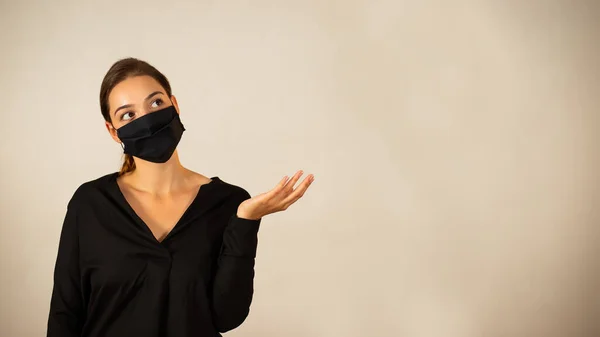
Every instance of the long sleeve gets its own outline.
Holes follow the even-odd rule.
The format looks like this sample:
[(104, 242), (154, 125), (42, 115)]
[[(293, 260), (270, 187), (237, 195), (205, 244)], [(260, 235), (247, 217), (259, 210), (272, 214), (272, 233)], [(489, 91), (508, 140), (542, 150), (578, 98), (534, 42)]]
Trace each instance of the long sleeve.
[(119, 186), (119, 173), (115, 172), (83, 184), (76, 190), (67, 207), (57, 251), (46, 337), (165, 337), (216, 336), (240, 326), (248, 315), (253, 295), (254, 270), (260, 220), (239, 219), (236, 215), (240, 203), (251, 196), (243, 189), (215, 177), (201, 188), (165, 238), (158, 240), (125, 197)]
[(251, 220), (239, 218), (234, 214), (230, 218), (224, 232), (222, 245), (216, 273), (214, 279), (212, 297), (213, 322), (219, 332), (226, 332), (240, 326), (248, 315), (253, 295), (254, 267), (258, 241), (258, 231), (261, 220)]
[(79, 261), (79, 245), (77, 219), (76, 211), (70, 202), (62, 227), (54, 273), (54, 282), (50, 304), (50, 309), (47, 328), (47, 337), (80, 337), (85, 317), (85, 309), (83, 303), (81, 288)]

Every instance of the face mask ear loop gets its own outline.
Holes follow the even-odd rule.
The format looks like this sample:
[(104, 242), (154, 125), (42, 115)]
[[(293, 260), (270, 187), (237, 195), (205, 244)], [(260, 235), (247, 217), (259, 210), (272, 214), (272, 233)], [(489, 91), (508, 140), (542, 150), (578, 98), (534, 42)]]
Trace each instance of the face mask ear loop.
[[(124, 143), (122, 141), (119, 143), (123, 150), (125, 149)], [(111, 123), (111, 126), (115, 132), (117, 131), (115, 127), (114, 129), (114, 127)]]

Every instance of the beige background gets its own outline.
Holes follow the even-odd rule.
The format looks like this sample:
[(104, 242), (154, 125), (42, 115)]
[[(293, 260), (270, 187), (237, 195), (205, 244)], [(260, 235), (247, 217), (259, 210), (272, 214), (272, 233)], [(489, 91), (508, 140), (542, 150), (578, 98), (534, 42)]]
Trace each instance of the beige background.
[(118, 169), (121, 149), (105, 132), (98, 102), (99, 83), (110, 65), (120, 57), (133, 56), (149, 61), (168, 76), (178, 98), (187, 130), (180, 146), (181, 159), (189, 168), (243, 186), (254, 194), (268, 189), (283, 176), (301, 168), (317, 176), (309, 195), (285, 213), (267, 217), (261, 230), (254, 302), (247, 322), (227, 336), (346, 337), (397, 336), (420, 337), (600, 337), (600, 208), (599, 203), (600, 3), (596, 1), (406, 1), (396, 0), (328, 1), (2, 1), (0, 15), (1, 168), (0, 181), (0, 337), (44, 336), (58, 238), (67, 202), (78, 185)]

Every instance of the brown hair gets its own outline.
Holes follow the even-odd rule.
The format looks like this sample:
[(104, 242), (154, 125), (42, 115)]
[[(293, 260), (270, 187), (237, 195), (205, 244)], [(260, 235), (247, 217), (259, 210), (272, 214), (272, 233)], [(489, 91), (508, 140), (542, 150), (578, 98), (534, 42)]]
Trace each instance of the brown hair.
[[(165, 90), (168, 97), (171, 97), (172, 93), (168, 79), (159, 71), (147, 62), (132, 57), (119, 60), (113, 64), (106, 74), (102, 82), (100, 90), (100, 106), (102, 115), (107, 122), (111, 123), (110, 110), (108, 102), (109, 95), (116, 85), (125, 80), (131, 77), (140, 76), (149, 76), (155, 79)], [(134, 171), (135, 169), (135, 163), (133, 157), (126, 153), (124, 159), (119, 175)]]

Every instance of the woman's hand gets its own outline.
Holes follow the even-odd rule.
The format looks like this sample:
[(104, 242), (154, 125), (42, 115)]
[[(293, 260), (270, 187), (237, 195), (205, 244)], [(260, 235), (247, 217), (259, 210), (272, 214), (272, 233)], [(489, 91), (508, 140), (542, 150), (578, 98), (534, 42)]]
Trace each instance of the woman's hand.
[(299, 186), (294, 189), (294, 186), (303, 174), (303, 171), (299, 171), (290, 179), (286, 176), (278, 183), (276, 187), (269, 191), (253, 197), (242, 202), (238, 207), (237, 216), (244, 219), (257, 220), (269, 214), (286, 210), (291, 205), (301, 198), (314, 180), (314, 176), (310, 174), (301, 182)]

